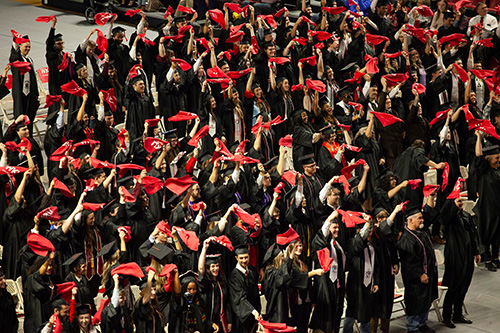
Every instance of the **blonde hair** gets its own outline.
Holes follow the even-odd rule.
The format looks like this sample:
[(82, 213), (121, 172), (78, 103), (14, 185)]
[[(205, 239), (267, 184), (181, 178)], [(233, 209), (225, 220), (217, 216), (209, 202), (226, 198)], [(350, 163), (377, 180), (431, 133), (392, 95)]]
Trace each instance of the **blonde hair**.
[(108, 274), (111, 270), (111, 267), (118, 262), (120, 255), (120, 250), (117, 250), (111, 257), (111, 258), (105, 261), (103, 268), (103, 272), (101, 281), (102, 285), (104, 285)]

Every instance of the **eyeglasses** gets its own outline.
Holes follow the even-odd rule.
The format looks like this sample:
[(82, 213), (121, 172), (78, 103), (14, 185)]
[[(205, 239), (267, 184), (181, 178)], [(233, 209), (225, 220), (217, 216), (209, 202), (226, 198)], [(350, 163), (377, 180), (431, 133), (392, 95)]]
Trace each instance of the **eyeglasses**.
[(305, 168), (314, 168), (318, 165), (314, 164), (311, 164), (313, 165), (307, 165), (303, 167)]

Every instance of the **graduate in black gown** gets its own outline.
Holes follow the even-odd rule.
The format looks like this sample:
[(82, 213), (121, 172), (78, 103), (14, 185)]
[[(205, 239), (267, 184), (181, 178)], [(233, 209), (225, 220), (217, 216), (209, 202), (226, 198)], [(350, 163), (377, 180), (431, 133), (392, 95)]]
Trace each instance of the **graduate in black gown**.
[(119, 278), (119, 274), (113, 275), (114, 287), (110, 303), (104, 308), (102, 312), (100, 325), (102, 332), (123, 333), (132, 333), (134, 332), (131, 314), (131, 311), (127, 308), (126, 303), (127, 299), (125, 289), (120, 289)]
[(144, 129), (144, 123), (146, 119), (151, 119), (155, 117), (155, 111), (151, 97), (145, 95), (145, 85), (143, 80), (139, 77), (135, 77), (132, 81), (132, 85), (133, 89), (127, 98), (127, 113), (126, 126), (125, 126), (129, 133), (131, 141), (142, 136)]
[(74, 282), (78, 289), (77, 294), (75, 298), (78, 304), (90, 304), (92, 309), (92, 313), (96, 313), (95, 303), (93, 302), (93, 298), (90, 291), (89, 282), (85, 275), (86, 271), (86, 261), (84, 256), (82, 252), (81, 252), (74, 255), (67, 260), (63, 265), (69, 266), (70, 270), (69, 275), (65, 278), (64, 282)]
[(2, 326), (3, 332), (8, 333), (17, 333), (19, 324), (17, 317), (16, 310), (16, 305), (13, 297), (7, 289), (6, 280), (5, 274), (0, 269), (0, 325)]
[(156, 297), (156, 285), (154, 282), (155, 270), (149, 270), (147, 277), (147, 281), (140, 294), (141, 297), (136, 301), (134, 310), (132, 316), (137, 332), (154, 333), (164, 333), (164, 328), (169, 319), (164, 317), (159, 307)]

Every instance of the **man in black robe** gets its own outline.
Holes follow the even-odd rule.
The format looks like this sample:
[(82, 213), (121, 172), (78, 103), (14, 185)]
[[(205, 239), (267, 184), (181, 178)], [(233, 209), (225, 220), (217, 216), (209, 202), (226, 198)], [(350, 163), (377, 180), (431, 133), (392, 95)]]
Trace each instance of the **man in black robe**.
[(87, 269), (86, 264), (85, 258), (81, 252), (70, 257), (63, 265), (69, 266), (70, 272), (63, 282), (74, 282), (78, 289), (75, 298), (78, 304), (91, 304), (92, 312), (95, 313), (96, 311), (95, 303), (91, 294), (88, 278), (85, 275)]
[(100, 103), (97, 112), (97, 120), (95, 129), (94, 134), (96, 140), (100, 142), (100, 146), (98, 156), (99, 160), (112, 162), (112, 158), (113, 154), (116, 150), (115, 143), (118, 137), (119, 132), (114, 126), (114, 116), (112, 111), (108, 109), (104, 102), (104, 97), (102, 92), (99, 93)]
[(159, 93), (160, 115), (164, 117), (165, 121), (165, 125), (167, 129), (177, 128), (180, 137), (184, 136), (186, 129), (185, 122), (166, 122), (167, 119), (175, 115), (181, 110), (188, 111), (187, 106), (187, 97), (186, 92), (189, 88), (186, 84), (186, 74), (179, 69), (176, 62), (172, 62), (171, 66), (166, 75), (166, 80), (164, 80), (160, 87)]
[[(315, 205), (316, 199), (324, 185), (324, 182), (317, 172), (317, 166), (313, 154), (310, 155), (302, 156), (298, 158), (302, 165), (304, 169), (303, 180), (303, 193), (307, 203), (307, 208), (309, 212), (309, 216), (314, 219), (313, 224), (314, 225), (315, 220), (319, 217), (315, 209)], [(320, 227), (316, 225), (314, 227), (314, 232)]]
[[(402, 274), (405, 291), (405, 299), (407, 319), (407, 326), (408, 332), (435, 332), (426, 323), (431, 305), (438, 295), (437, 287), (438, 277), (436, 262), (433, 245), (429, 235), (428, 230), (421, 230), (422, 227), (427, 228), (432, 219), (429, 213), (433, 213), (433, 208), (426, 205), (422, 212), (418, 206), (407, 210), (406, 216), (407, 222), (401, 237), (398, 242), (398, 248), (400, 253)], [(429, 195), (428, 203), (433, 204), (434, 197)]]
[(127, 110), (126, 129), (128, 130), (131, 141), (142, 136), (144, 129), (144, 123), (146, 119), (151, 119), (155, 117), (155, 109), (151, 98), (145, 95), (145, 85), (143, 80), (139, 77), (135, 77), (132, 81), (133, 90), (128, 97)]
[(5, 274), (0, 269), (0, 323), (3, 332), (8, 333), (16, 333), (18, 330), (18, 325), (19, 325), (16, 312), (16, 305), (13, 297), (7, 289), (6, 280)]
[[(71, 330), (71, 325), (69, 320), (70, 308), (69, 304), (59, 295), (50, 300), (46, 305), (51, 314), (49, 320), (40, 326), (37, 332), (44, 333), (49, 333), (54, 332), (59, 330), (63, 332), (67, 332)], [(56, 324), (56, 316), (59, 321), (61, 325)]]
[(249, 269), (249, 255), (248, 246), (236, 248), (235, 252), (237, 264), (231, 273), (229, 280), (230, 300), (232, 309), (235, 315), (233, 319), (233, 331), (242, 333), (257, 332), (257, 321), (260, 317), (261, 306), (256, 273)]
[(118, 16), (114, 16), (110, 21), (108, 32), (106, 36), (108, 39), (108, 46), (107, 53), (109, 56), (110, 63), (113, 64), (117, 71), (118, 81), (121, 83), (125, 82), (130, 68), (130, 58), (129, 54), (130, 50), (128, 45), (126, 45), (123, 41), (125, 37), (125, 29), (121, 27), (114, 27), (113, 29), (113, 24), (117, 17)]
[(479, 238), (477, 232), (477, 228), (470, 214), (463, 210), (463, 198), (459, 198), (446, 200), (441, 212), (441, 214), (446, 231), (446, 243), (444, 252), (445, 262), (445, 271), (443, 277), (443, 286), (449, 286), (443, 304), (443, 323), (450, 328), (456, 328), (455, 323), (461, 323), (470, 324), (473, 322), (464, 317), (462, 311), (464, 300), (472, 279), (474, 268), (474, 260), (479, 263), (480, 257)]

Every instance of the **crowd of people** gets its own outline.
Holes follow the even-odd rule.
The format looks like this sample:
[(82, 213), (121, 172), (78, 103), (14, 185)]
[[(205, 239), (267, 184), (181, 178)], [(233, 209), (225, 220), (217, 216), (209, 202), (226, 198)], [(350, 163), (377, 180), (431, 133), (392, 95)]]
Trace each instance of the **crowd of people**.
[[(291, 24), (288, 10), (277, 3), (225, 3), (222, 8), (169, 7), (153, 41), (146, 14), (139, 9), (126, 12), (139, 20), (135, 29), (116, 26), (117, 15), (102, 13), (95, 16), (103, 31), (94, 28), (75, 50), (64, 49), (69, 36), (57, 28), (57, 16), (38, 17), (36, 21), (47, 22), (48, 34), (45, 44), (49, 94), (44, 105), (39, 103), (39, 87), (30, 52), (41, 52), (28, 36), (14, 31), (10, 60), (0, 79), (0, 98), (12, 94), (15, 118), (1, 137), (0, 184), (0, 241), (3, 248), (0, 279), (0, 324), (5, 332), (18, 332), (14, 300), (6, 289), (6, 279), (23, 278), (24, 332), (165, 332), (255, 332), (260, 325), (270, 332), (340, 332), (352, 332), (356, 320), (361, 332), (389, 332), (394, 296), (394, 280), (401, 270), (404, 287), (408, 332), (434, 332), (427, 324), (429, 308), (437, 296), (438, 276), (434, 244), (444, 244), (445, 269), (442, 284), (448, 287), (443, 306), (443, 324), (450, 328), (473, 322), (463, 316), (462, 307), (477, 261), (483, 260), (489, 272), (499, 269), (500, 219), (496, 206), (500, 200), (500, 71), (496, 56), (500, 47), (498, 23), (483, 1), (467, 10), (468, 0), (450, 4), (445, 0), (336, 2), (323, 0), (317, 12), (304, 0), (298, 3), (300, 17)], [(33, 122), (42, 108), (47, 108), (46, 133), (41, 144), (33, 137)], [(464, 200), (475, 201), (474, 215), (464, 212)], [(436, 182), (424, 181), (424, 173), (435, 168)], [(5, 86), (9, 70), (12, 74), (12, 91)], [(266, 312), (261, 314), (261, 295), (266, 301)], [(99, 292), (104, 295), (99, 305), (94, 300)], [(139, 287), (141, 293), (136, 298), (131, 289)], [(45, 172), (50, 184), (41, 181)]]

